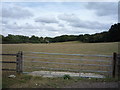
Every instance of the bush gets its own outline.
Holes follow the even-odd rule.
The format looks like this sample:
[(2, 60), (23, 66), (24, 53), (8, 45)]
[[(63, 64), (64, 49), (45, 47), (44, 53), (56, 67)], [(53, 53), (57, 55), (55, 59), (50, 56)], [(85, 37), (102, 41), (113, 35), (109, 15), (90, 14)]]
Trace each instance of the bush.
[(71, 79), (71, 76), (67, 74), (66, 74), (62, 77), (65, 79)]

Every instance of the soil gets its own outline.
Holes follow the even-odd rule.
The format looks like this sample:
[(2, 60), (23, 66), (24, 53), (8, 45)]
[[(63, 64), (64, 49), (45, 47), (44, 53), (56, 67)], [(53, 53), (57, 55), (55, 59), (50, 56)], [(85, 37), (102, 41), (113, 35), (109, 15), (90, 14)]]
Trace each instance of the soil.
[(62, 87), (65, 88), (119, 88), (120, 84), (120, 82), (84, 82), (78, 81), (80, 82), (77, 82), (73, 84), (66, 86)]
[[(101, 82), (97, 81), (98, 82), (91, 82), (87, 81), (89, 82), (85, 81), (77, 81), (77, 82), (70, 84), (71, 85), (60, 87), (63, 88), (119, 88), (120, 84), (120, 80), (119, 82), (112, 81), (114, 82), (110, 81), (112, 82), (103, 82), (105, 81)], [(42, 71), (35, 71), (31, 73), (28, 74), (30, 75), (37, 76), (41, 76), (42, 75), (44, 77), (49, 77), (62, 76), (66, 74), (70, 75), (71, 76), (77, 76), (91, 78), (95, 78), (93, 77), (98, 78), (106, 78), (102, 75), (91, 73), (77, 73), (63, 72), (56, 72)]]

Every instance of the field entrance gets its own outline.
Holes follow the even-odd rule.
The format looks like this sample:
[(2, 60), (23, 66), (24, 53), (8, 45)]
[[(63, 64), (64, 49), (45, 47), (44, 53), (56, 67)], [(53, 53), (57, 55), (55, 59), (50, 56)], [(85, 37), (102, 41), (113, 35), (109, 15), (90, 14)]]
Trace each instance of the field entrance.
[(105, 55), (95, 55), (77, 54), (71, 54), (59, 53), (55, 53), (37, 52), (23, 52), (23, 73), (28, 73), (34, 75), (54, 76), (62, 76), (66, 74), (68, 74), (72, 76), (89, 77), (98, 77), (96, 78), (110, 77), (112, 76), (113, 66), (113, 62), (112, 64), (113, 58), (113, 56)]

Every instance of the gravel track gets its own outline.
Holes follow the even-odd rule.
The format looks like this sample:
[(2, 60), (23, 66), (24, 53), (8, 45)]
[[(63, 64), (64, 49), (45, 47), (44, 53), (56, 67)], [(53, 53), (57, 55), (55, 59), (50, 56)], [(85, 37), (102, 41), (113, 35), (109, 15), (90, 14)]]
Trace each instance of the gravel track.
[(104, 76), (102, 75), (97, 74), (93, 73), (80, 73), (66, 72), (61, 72), (55, 71), (57, 72), (53, 71), (35, 71), (28, 74), (30, 75), (37, 76), (50, 77), (61, 77), (65, 75), (66, 74), (70, 75), (72, 77), (82, 77), (95, 78), (104, 78)]

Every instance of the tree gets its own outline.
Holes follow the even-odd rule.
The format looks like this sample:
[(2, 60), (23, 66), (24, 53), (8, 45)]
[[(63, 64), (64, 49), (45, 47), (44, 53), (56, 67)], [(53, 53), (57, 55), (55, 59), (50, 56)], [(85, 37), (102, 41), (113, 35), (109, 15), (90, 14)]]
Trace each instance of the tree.
[(120, 41), (120, 23), (116, 24), (115, 24), (110, 27), (112, 28), (110, 28), (108, 33), (109, 37), (109, 41), (114, 41), (112, 42), (119, 41)]
[(30, 40), (30, 43), (39, 43), (40, 42), (39, 37), (37, 37), (33, 35), (34, 36), (31, 36), (29, 40)]
[(99, 42), (115, 42), (120, 41), (120, 34), (119, 36), (120, 32), (120, 23), (116, 23), (118, 24), (111, 25), (110, 29), (109, 30), (105, 32), (97, 33), (90, 35), (91, 34), (86, 34), (82, 35), (84, 34), (78, 35), (64, 35), (53, 37), (55, 38), (48, 37), (42, 38), (44, 37), (38, 37), (34, 35), (29, 38), (28, 36), (16, 35), (7, 34), (9, 35), (5, 37), (2, 35), (0, 35), (0, 39), (2, 40), (2, 43), (42, 43), (55, 42), (59, 42), (74, 41), (88, 42), (92, 43)]

